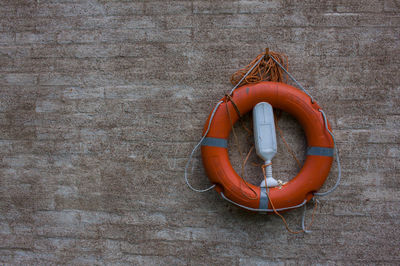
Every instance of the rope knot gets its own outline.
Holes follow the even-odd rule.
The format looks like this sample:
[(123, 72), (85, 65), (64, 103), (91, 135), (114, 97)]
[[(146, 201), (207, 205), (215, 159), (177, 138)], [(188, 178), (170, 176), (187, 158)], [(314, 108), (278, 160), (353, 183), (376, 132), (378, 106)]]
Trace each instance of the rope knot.
[(226, 93), (225, 96), (225, 102), (230, 101), (232, 101), (232, 96), (230, 94)]
[(225, 102), (227, 103), (229, 101), (231, 102), (239, 118), (243, 117), (242, 116), (239, 110), (239, 109), (233, 99), (231, 95), (229, 94), (225, 94)]
[(262, 169), (266, 169), (265, 168), (272, 165), (272, 162), (270, 162), (270, 163), (262, 165), (262, 167), (261, 165)]

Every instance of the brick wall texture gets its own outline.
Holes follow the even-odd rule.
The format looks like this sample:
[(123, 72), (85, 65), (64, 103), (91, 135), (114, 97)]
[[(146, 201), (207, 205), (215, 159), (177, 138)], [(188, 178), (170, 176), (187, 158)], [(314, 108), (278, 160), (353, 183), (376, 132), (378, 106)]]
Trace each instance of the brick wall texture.
[[(137, 265), (253, 265), (342, 264), (349, 265), (400, 264), (400, 144), (400, 12), (400, 2), (396, 0), (287, 1), (283, 0), (214, 1), (30, 0), (1, 0), (0, 9), (0, 264)], [(231, 87), (229, 80), (232, 73), (247, 64), (266, 47), (289, 55), (290, 71), (310, 92), (327, 113), (338, 142), (343, 166), (343, 179), (337, 191), (322, 199), (316, 212), (311, 234), (289, 234), (278, 216), (246, 213), (225, 201), (214, 191), (199, 194), (187, 189), (183, 176), (186, 159), (199, 138), (207, 116), (215, 104)], [(304, 160), (306, 141), (300, 126), (290, 115), (284, 114), (280, 122), (286, 138), (300, 158)], [(299, 171), (279, 137), (278, 154), (273, 161), (274, 176), (287, 181)], [(197, 152), (189, 178), (195, 187), (206, 188), (209, 184)], [(284, 214), (291, 228), (299, 230), (302, 210), (295, 210)], [(246, 171), (250, 182), (258, 185), (261, 180), (261, 169), (249, 164)], [(229, 144), (232, 161), (239, 172), (241, 161), (231, 137)], [(243, 152), (251, 147), (244, 130), (238, 125), (237, 129)], [(323, 190), (334, 184), (338, 172), (335, 164)], [(313, 205), (309, 203), (306, 221), (310, 222)], [(260, 162), (253, 153), (249, 161)], [(250, 123), (249, 115), (243, 121)]]

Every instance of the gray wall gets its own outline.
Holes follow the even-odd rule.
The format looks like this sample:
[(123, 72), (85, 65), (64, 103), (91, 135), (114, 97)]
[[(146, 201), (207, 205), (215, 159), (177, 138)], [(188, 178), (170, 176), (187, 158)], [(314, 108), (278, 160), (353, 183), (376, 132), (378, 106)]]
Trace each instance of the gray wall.
[[(2, 0), (0, 9), (0, 262), (14, 264), (126, 264), (224, 264), (245, 265), (314, 263), (331, 264), (400, 264), (399, 188), (400, 184), (399, 94), (400, 28), (399, 1), (267, 1), (140, 1), (50, 0), (24, 1)], [(213, 191), (203, 194), (194, 193), (184, 185), (183, 170), (187, 157), (200, 135), (206, 117), (218, 99), (231, 88), (229, 81), (231, 74), (248, 63), (266, 47), (288, 54), (290, 61), (290, 70), (312, 94), (327, 113), (338, 141), (343, 165), (343, 181), (336, 192), (321, 200), (320, 208), (316, 212), (311, 234), (289, 234), (278, 216), (247, 213), (225, 202)], [(285, 114), (280, 122), (288, 141), (302, 160), (306, 145), (303, 132), (292, 117)], [(274, 175), (287, 181), (299, 170), (279, 139), (279, 154), (274, 161)], [(197, 187), (206, 187), (208, 183), (197, 154), (191, 181)], [(300, 227), (301, 209), (284, 214), (293, 230)], [(256, 184), (261, 181), (260, 169), (248, 164), (248, 180)], [(237, 127), (243, 151), (250, 147), (243, 130)], [(240, 159), (230, 139), (232, 161), (239, 166)], [(333, 184), (338, 170), (334, 166), (324, 189)], [(251, 162), (260, 162), (253, 153)], [(308, 210), (307, 222), (312, 218)]]

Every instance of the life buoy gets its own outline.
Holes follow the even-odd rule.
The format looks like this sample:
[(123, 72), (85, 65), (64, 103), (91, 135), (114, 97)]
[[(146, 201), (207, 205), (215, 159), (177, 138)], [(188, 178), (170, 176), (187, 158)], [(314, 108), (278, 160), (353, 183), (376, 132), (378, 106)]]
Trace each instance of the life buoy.
[[(277, 210), (286, 210), (301, 206), (312, 198), (324, 183), (329, 173), (333, 161), (334, 147), (334, 142), (326, 127), (331, 128), (320, 111), (320, 106), (303, 92), (285, 83), (271, 82), (261, 82), (256, 84), (245, 85), (236, 89), (231, 97), (232, 101), (221, 100), (220, 106), (208, 118), (203, 133), (208, 132), (201, 144), (201, 151), (203, 164), (210, 181), (215, 185), (215, 189), (227, 200), (243, 208), (253, 211), (267, 211), (271, 210), (270, 200)], [(255, 105), (263, 101), (268, 102), (275, 108), (281, 109), (295, 117), (304, 129), (308, 146), (306, 160), (298, 175), (281, 187), (269, 188), (268, 196), (265, 190), (251, 184), (245, 186), (242, 179), (234, 170), (229, 160), (227, 143), (232, 126), (239, 118), (238, 112), (243, 115), (252, 110)], [(229, 119), (226, 107), (231, 115)]]

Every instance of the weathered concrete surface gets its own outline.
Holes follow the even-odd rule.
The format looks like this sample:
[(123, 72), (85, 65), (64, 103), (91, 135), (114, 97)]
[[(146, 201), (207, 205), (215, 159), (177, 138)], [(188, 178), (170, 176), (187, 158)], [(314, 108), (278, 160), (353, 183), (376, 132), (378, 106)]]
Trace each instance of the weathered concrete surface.
[[(240, 265), (287, 264), (400, 264), (399, 120), (400, 116), (400, 26), (399, 1), (247, 1), (139, 1), (51, 0), (26, 1), (2, 0), (0, 11), (0, 262), (14, 264), (212, 264)], [(226, 203), (214, 192), (195, 194), (184, 185), (183, 168), (187, 157), (199, 137), (202, 126), (214, 103), (230, 88), (229, 79), (232, 72), (245, 65), (266, 47), (289, 54), (291, 72), (307, 87), (327, 113), (338, 140), (343, 166), (343, 181), (336, 192), (322, 199), (310, 234), (290, 235), (278, 217), (248, 214)], [(299, 157), (303, 156), (305, 145), (303, 133), (292, 118), (285, 115), (280, 124)], [(274, 161), (274, 174), (285, 180), (297, 173), (296, 165), (280, 141), (278, 155)], [(206, 187), (208, 182), (197, 159), (191, 181), (197, 187)], [(284, 214), (292, 228), (299, 228), (301, 210)], [(260, 183), (260, 170), (248, 165), (249, 181)], [(327, 186), (333, 184), (338, 170), (334, 167)], [(232, 161), (240, 161), (231, 141)], [(244, 132), (240, 132), (243, 150), (247, 149)]]

